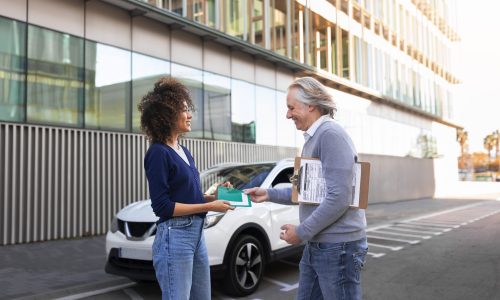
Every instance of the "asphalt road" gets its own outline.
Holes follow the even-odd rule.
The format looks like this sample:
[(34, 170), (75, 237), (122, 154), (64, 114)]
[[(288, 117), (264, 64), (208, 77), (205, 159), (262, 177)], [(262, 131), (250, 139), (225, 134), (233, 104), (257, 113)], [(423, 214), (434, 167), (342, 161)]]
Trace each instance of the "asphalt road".
[[(412, 203), (403, 203), (400, 212), (384, 213), (384, 206), (373, 207), (372, 215), (381, 214), (377, 221), (368, 228), (369, 252), (366, 265), (362, 275), (364, 295), (365, 300), (410, 299), (437, 299), (441, 300), (480, 299), (500, 299), (500, 201), (467, 201), (451, 206), (447, 209), (433, 210), (438, 212), (423, 213), (419, 209), (421, 205), (411, 208)], [(285, 260), (276, 262), (268, 266), (264, 280), (256, 293), (240, 299), (294, 299), (297, 291), (299, 257), (293, 257)], [(161, 295), (158, 285), (151, 283), (145, 284), (129, 284), (114, 290), (99, 290), (74, 295), (64, 299), (159, 299)], [(212, 299), (234, 299), (221, 292), (219, 286), (212, 286)]]

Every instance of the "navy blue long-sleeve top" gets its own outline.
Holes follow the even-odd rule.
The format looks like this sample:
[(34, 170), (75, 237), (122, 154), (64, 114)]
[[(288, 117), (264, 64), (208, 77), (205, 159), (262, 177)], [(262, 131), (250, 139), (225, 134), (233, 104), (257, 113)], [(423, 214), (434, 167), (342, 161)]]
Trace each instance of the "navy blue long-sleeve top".
[[(153, 211), (159, 217), (158, 224), (173, 217), (175, 203), (196, 204), (205, 202), (201, 188), (199, 173), (195, 165), (192, 155), (185, 147), (181, 146), (186, 154), (190, 165), (189, 165), (170, 147), (162, 143), (154, 143), (149, 148), (144, 159), (144, 166), (148, 182)], [(199, 213), (198, 216), (205, 217), (206, 213)]]

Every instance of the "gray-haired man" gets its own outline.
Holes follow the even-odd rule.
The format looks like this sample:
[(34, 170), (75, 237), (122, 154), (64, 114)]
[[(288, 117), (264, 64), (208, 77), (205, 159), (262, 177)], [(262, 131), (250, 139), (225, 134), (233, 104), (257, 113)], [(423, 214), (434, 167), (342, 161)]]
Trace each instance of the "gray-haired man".
[[(337, 122), (332, 119), (336, 110), (336, 106), (331, 96), (323, 85), (312, 77), (304, 77), (296, 80), (289, 86), (287, 97), (287, 118), (293, 120), (297, 129), (304, 131), (305, 142), (301, 157), (314, 157), (320, 159), (327, 190), (326, 198), (319, 206), (300, 203), (300, 226), (288, 224), (282, 226), (283, 231), (280, 238), (292, 244), (306, 243), (300, 264), (300, 275), (297, 299), (362, 299), (360, 273), (368, 249), (365, 231), (366, 222), (364, 209), (349, 207), (354, 165), (357, 155), (353, 142), (347, 133)], [(291, 202), (291, 189), (272, 189), (252, 188), (245, 191), (253, 202), (271, 201), (284, 204)]]

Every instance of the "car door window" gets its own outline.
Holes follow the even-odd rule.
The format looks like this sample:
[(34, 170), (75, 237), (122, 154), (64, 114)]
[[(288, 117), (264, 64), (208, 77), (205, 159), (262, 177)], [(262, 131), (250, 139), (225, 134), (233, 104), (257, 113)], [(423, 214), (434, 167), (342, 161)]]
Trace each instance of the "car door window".
[(281, 171), (276, 177), (273, 181), (271, 185), (273, 187), (281, 183), (291, 183), (290, 179), (293, 175), (293, 171), (294, 171), (293, 167), (289, 167), (291, 168), (286, 168)]

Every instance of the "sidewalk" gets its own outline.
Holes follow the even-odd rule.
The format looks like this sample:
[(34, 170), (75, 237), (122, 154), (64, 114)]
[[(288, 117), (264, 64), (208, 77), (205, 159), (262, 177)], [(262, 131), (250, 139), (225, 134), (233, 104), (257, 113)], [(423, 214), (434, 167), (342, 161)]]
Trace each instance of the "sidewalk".
[[(99, 236), (86, 238), (54, 241), (6, 246), (0, 246), (0, 299), (52, 299), (86, 291), (123, 284), (131, 282), (125, 278), (111, 275), (104, 273), (104, 267), (106, 259), (105, 248), (105, 236)], [(367, 213), (368, 227), (381, 225), (403, 219), (463, 206), (480, 201), (500, 199), (500, 192), (494, 196), (489, 198), (473, 197), (466, 199), (423, 199), (373, 204), (368, 206)]]

